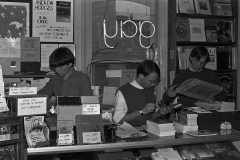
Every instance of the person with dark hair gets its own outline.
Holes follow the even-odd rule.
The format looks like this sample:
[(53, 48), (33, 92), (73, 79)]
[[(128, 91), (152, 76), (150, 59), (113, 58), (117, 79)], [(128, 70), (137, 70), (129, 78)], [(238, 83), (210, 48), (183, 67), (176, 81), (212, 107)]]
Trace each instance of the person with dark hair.
[[(191, 52), (189, 59), (190, 65), (189, 63), (189, 68), (186, 69), (179, 72), (174, 79), (172, 84), (170, 88), (164, 92), (163, 96), (163, 100), (164, 104), (168, 105), (174, 101), (176, 97), (179, 97), (180, 102), (182, 105), (182, 107), (191, 107), (195, 106), (194, 104), (197, 100), (182, 95), (178, 95), (176, 90), (175, 88), (179, 85), (185, 81), (189, 79), (197, 79), (211, 83), (217, 85), (222, 86), (220, 81), (217, 75), (213, 70), (206, 68), (205, 69), (205, 65), (209, 62), (209, 54), (208, 49), (203, 46), (196, 46)], [(216, 96), (214, 100), (221, 101), (225, 101), (226, 97), (226, 94), (224, 90), (223, 92)]]
[(65, 47), (62, 47), (55, 49), (52, 53), (49, 58), (49, 66), (51, 70), (55, 72), (55, 75), (53, 75), (47, 84), (39, 91), (38, 90), (38, 94), (44, 94), (48, 96), (48, 100), (54, 96), (54, 97), (61, 96), (90, 96), (93, 94), (91, 89), (91, 85), (89, 77), (85, 74), (81, 72), (74, 69), (75, 59), (75, 58), (72, 52), (69, 48)]
[(156, 97), (154, 93), (154, 87), (157, 86), (160, 79), (160, 69), (159, 67), (154, 61), (150, 60), (146, 60), (141, 63), (140, 64), (137, 69), (136, 77), (131, 83), (127, 83), (123, 86), (119, 87), (116, 93), (115, 106), (113, 120), (116, 123), (123, 123), (124, 121), (134, 126), (146, 124), (146, 120), (152, 120), (153, 118), (153, 114), (156, 109)]

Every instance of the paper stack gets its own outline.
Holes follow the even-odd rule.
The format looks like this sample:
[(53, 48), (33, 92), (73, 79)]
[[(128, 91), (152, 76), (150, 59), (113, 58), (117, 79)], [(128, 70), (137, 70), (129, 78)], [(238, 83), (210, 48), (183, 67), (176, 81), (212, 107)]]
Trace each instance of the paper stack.
[(147, 131), (151, 133), (160, 137), (167, 136), (171, 136), (175, 135), (175, 129), (173, 125), (173, 123), (165, 123), (159, 124), (159, 123), (147, 120)]
[(186, 133), (188, 131), (197, 131), (198, 129), (197, 120), (198, 114), (193, 113), (189, 111), (185, 111), (187, 112), (181, 112), (179, 115), (179, 121), (177, 122), (173, 122), (174, 125), (177, 131), (180, 131), (182, 133)]

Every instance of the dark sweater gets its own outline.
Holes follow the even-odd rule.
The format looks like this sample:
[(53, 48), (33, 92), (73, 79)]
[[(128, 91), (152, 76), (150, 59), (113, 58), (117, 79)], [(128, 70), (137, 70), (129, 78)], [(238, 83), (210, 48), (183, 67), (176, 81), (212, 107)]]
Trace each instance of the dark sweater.
[[(128, 112), (126, 113), (130, 113), (144, 108), (147, 103), (156, 103), (156, 99), (154, 93), (154, 88), (146, 89), (140, 89), (136, 88), (129, 83), (127, 83), (119, 88), (123, 95), (128, 108)], [(146, 125), (146, 120), (152, 120), (152, 113), (148, 113), (150, 114), (140, 116), (136, 118), (129, 122), (128, 123), (134, 126)]]
[[(199, 72), (195, 72), (191, 71), (188, 67), (188, 69), (186, 69), (177, 74), (174, 80), (173, 81), (172, 85), (176, 85), (175, 84), (179, 85), (186, 80), (194, 78), (197, 79), (204, 81), (221, 86), (222, 86), (220, 81), (218, 77), (214, 71), (206, 68), (204, 68)], [(185, 107), (191, 107), (195, 106), (194, 103), (198, 100), (194, 99), (180, 95), (178, 95), (180, 99), (180, 103), (182, 103), (182, 106)], [(226, 97), (226, 92), (224, 91), (215, 97), (216, 102), (217, 101), (225, 101)], [(174, 98), (169, 97), (165, 92), (163, 95), (163, 100), (165, 104), (168, 104), (172, 102)]]
[(44, 94), (48, 95), (48, 98), (51, 98), (52, 95), (57, 96), (91, 96), (92, 94), (91, 86), (89, 78), (87, 75), (81, 72), (74, 70), (72, 72), (66, 80), (62, 79), (64, 78), (57, 75), (52, 76), (48, 83), (37, 93), (40, 94)]

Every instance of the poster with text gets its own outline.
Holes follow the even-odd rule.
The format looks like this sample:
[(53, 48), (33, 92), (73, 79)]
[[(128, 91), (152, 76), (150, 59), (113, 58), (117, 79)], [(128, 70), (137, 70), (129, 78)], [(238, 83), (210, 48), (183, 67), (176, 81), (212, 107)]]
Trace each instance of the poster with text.
[(62, 1), (56, 0), (33, 0), (33, 22), (32, 29), (33, 37), (40, 37), (40, 41), (43, 42), (73, 42), (73, 0), (66, 0)]

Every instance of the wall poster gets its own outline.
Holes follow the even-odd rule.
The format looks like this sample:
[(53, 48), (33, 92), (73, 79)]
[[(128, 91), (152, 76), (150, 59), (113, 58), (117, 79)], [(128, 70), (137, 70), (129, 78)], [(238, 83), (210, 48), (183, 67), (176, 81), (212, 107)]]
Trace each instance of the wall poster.
[(5, 2), (0, 2), (0, 56), (0, 64), (2, 65), (3, 71), (3, 75), (7, 74), (11, 74), (15, 71), (19, 71), (20, 69), (20, 38), (23, 36), (28, 37), (29, 35), (29, 3), (6, 2)]
[(32, 29), (33, 37), (40, 37), (40, 41), (43, 42), (73, 42), (73, 0), (62, 0), (64, 1), (58, 0), (33, 0), (33, 16)]

